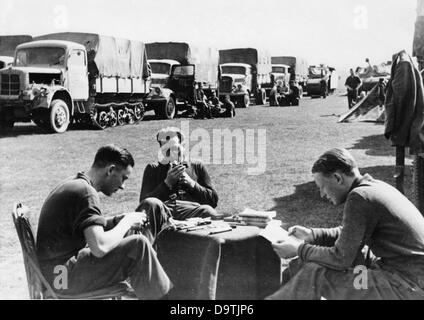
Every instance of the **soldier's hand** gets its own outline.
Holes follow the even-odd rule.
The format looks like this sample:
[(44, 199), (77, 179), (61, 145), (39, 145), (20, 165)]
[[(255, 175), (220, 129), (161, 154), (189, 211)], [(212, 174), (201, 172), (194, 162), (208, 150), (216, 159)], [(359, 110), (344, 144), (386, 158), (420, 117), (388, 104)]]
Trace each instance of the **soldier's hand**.
[(132, 212), (126, 213), (123, 219), (124, 220), (126, 220), (130, 225), (132, 230), (133, 229), (140, 229), (146, 224), (147, 220), (147, 215), (145, 211), (144, 210), (141, 212)]
[(193, 189), (196, 183), (187, 173), (187, 172), (184, 171), (181, 176), (179, 181), (181, 185), (191, 190), (192, 189)]
[(169, 188), (173, 188), (178, 181), (185, 170), (185, 167), (182, 165), (178, 165), (174, 167), (172, 167), (170, 168), (165, 179), (165, 183)]
[(301, 226), (294, 226), (290, 228), (289, 227), (288, 234), (293, 236), (297, 238), (306, 242), (312, 242), (313, 240), (313, 234), (311, 229)]

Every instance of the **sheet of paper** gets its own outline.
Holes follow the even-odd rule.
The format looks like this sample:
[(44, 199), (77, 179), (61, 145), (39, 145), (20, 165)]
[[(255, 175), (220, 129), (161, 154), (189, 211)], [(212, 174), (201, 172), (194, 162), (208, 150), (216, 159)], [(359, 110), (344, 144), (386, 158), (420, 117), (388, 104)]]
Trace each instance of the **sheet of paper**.
[(288, 231), (284, 229), (279, 225), (274, 223), (270, 223), (265, 229), (261, 231), (260, 235), (272, 243), (276, 243), (278, 242), (285, 241), (292, 236), (288, 235)]

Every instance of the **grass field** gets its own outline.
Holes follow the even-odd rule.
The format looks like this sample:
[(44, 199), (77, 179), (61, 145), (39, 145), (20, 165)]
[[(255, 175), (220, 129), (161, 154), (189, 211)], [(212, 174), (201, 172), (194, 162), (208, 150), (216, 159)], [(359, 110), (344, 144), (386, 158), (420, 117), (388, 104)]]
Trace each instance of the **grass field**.
[[(276, 210), (279, 218), (288, 226), (299, 224), (310, 226), (334, 226), (340, 223), (341, 207), (336, 208), (320, 199), (318, 191), (313, 182), (310, 170), (313, 161), (322, 153), (332, 147), (349, 148), (360, 164), (362, 171), (393, 184), (394, 150), (382, 135), (385, 126), (371, 123), (337, 124), (337, 115), (346, 111), (347, 98), (335, 95), (324, 100), (305, 98), (301, 101), (301, 106), (288, 108), (255, 106), (242, 110), (237, 108), (237, 117), (232, 119), (190, 120), (190, 132), (203, 127), (212, 137), (213, 129), (266, 129), (266, 172), (260, 175), (248, 175), (249, 164), (211, 164), (207, 166), (220, 198), (217, 211), (227, 214), (238, 212), (246, 207), (267, 210)], [(43, 134), (36, 126), (28, 124), (17, 124), (13, 132), (8, 132), (0, 138), (0, 224), (2, 228), (0, 235), (0, 299), (28, 299), (25, 274), (20, 246), (10, 213), (14, 202), (22, 201), (32, 209), (33, 221), (37, 223), (38, 213), (44, 200), (52, 188), (63, 179), (79, 171), (88, 169), (98, 148), (105, 144), (114, 143), (125, 147), (133, 153), (136, 161), (136, 167), (124, 190), (110, 198), (102, 197), (104, 212), (108, 214), (134, 210), (137, 205), (143, 171), (146, 164), (156, 159), (157, 151), (155, 135), (158, 130), (166, 126), (180, 126), (181, 119), (163, 122), (147, 116), (147, 121), (143, 121), (137, 125), (113, 128), (104, 131), (72, 130), (60, 135)], [(406, 182), (407, 196), (411, 195), (411, 172), (407, 170)], [(411, 165), (411, 158), (406, 163)]]

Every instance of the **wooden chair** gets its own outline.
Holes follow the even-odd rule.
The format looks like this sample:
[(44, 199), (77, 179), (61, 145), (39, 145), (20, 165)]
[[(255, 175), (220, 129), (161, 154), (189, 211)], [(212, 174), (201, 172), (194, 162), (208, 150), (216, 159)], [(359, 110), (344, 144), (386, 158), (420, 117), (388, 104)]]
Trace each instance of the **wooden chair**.
[(40, 270), (36, 253), (36, 243), (32, 227), (26, 214), (27, 208), (20, 203), (14, 204), (12, 215), (22, 249), (24, 263), (28, 284), (30, 299), (65, 299), (80, 300), (97, 299), (120, 299), (124, 296), (129, 295), (133, 296), (131, 289), (126, 282), (122, 282), (116, 285), (99, 290), (76, 295), (65, 295), (55, 292), (43, 275)]

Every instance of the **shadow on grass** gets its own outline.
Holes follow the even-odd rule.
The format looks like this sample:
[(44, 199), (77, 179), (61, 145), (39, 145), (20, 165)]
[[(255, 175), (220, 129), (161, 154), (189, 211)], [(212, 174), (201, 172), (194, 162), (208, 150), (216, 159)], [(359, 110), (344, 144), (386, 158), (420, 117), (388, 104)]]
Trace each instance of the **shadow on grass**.
[(0, 132), (0, 138), (5, 137), (16, 137), (26, 135), (42, 135), (47, 134), (44, 130), (35, 125), (31, 123), (23, 123), (21, 124), (16, 125), (12, 128), (8, 129), (2, 129)]
[[(388, 140), (382, 135), (371, 135), (373, 136), (364, 137), (355, 143), (353, 147), (348, 149), (357, 149), (366, 150), (365, 153), (366, 155), (375, 156), (389, 156), (396, 157), (396, 148), (392, 146), (390, 140)], [(408, 152), (406, 152), (406, 157), (411, 158)]]
[[(325, 199), (321, 199), (319, 191), (314, 182), (313, 181), (293, 186), (295, 190), (294, 194), (278, 198), (274, 198), (275, 205), (271, 210), (277, 211), (277, 218), (283, 222), (283, 227), (287, 228), (294, 225), (302, 225), (310, 227), (332, 227), (340, 225), (342, 220), (343, 205), (335, 206)], [(393, 177), (394, 171), (394, 166), (378, 166), (374, 167), (360, 168), (362, 174), (368, 173), (374, 178), (388, 183), (394, 186), (395, 182)], [(405, 174), (405, 194), (411, 201), (412, 197), (412, 176), (408, 167)]]

